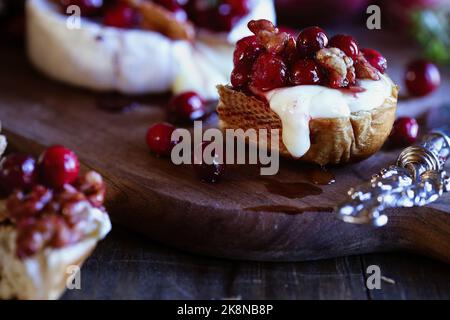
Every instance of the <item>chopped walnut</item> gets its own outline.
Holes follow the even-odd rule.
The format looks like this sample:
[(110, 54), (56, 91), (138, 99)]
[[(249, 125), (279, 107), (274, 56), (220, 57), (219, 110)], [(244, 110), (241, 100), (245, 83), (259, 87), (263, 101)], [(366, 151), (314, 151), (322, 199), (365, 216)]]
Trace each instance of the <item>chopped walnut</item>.
[(249, 22), (248, 27), (257, 37), (259, 42), (263, 45), (268, 52), (277, 54), (282, 52), (288, 44), (290, 37), (287, 33), (279, 31), (271, 22), (267, 20), (262, 19), (260, 20), (253, 20)]
[(176, 18), (173, 13), (168, 10), (164, 7), (156, 3), (142, 0), (126, 0), (126, 2), (140, 12), (142, 16), (142, 21), (141, 26), (146, 29), (153, 30), (161, 33), (174, 40), (192, 40), (195, 36), (194, 26), (189, 21), (181, 21)]
[(354, 84), (356, 79), (355, 70), (353, 65), (353, 61), (350, 57), (346, 56), (344, 52), (337, 48), (323, 48), (317, 52), (316, 57), (316, 61), (328, 72), (329, 82), (330, 87), (334, 88), (338, 88), (345, 87), (349, 85)]
[(363, 55), (364, 54), (359, 54), (357, 58), (355, 60), (355, 64), (356, 76), (360, 79), (364, 79), (379, 80), (380, 76), (376, 68), (373, 67), (366, 59)]
[(106, 187), (100, 174), (94, 171), (90, 171), (80, 178), (77, 184), (78, 189), (85, 195), (91, 204), (95, 207), (101, 207), (105, 200)]

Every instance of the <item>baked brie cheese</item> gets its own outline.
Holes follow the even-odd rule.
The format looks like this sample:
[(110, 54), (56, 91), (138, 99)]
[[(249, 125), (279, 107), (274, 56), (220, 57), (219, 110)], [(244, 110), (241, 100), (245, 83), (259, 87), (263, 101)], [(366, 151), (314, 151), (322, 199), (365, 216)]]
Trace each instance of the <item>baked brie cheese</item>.
[[(57, 1), (47, 0), (28, 0), (26, 9), (27, 21), (27, 44), (28, 56), (35, 67), (50, 77), (69, 84), (100, 91), (116, 91), (127, 94), (140, 94), (161, 92), (172, 90), (177, 93), (194, 89), (206, 99), (217, 99), (216, 85), (227, 80), (232, 67), (230, 63), (235, 40), (247, 34), (246, 24), (249, 20), (257, 18), (275, 19), (273, 0), (243, 0), (248, 6), (248, 10), (240, 15), (237, 23), (233, 24), (230, 30), (224, 31), (215, 26), (213, 31), (207, 29), (198, 21), (199, 27), (193, 29), (193, 23), (183, 21), (174, 13), (150, 0), (122, 0), (122, 5), (128, 5), (140, 15), (139, 24), (124, 25), (125, 21), (115, 21), (108, 17), (108, 11), (121, 10), (107, 5), (113, 1), (104, 1), (106, 8), (96, 16), (82, 16), (78, 21), (76, 16), (68, 15)], [(201, 14), (213, 21), (214, 19), (201, 11)]]

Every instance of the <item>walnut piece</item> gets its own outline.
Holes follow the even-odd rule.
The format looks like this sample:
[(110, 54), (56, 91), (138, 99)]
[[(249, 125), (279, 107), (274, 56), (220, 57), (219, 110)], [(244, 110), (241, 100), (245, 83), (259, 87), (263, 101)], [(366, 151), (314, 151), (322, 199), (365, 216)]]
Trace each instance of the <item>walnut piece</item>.
[(267, 20), (262, 19), (260, 20), (253, 20), (249, 22), (248, 27), (257, 37), (259, 42), (268, 52), (276, 54), (283, 52), (290, 38), (288, 34), (284, 32), (280, 32), (279, 29), (274, 26), (273, 23)]
[(380, 76), (376, 68), (375, 68), (368, 62), (361, 52), (355, 60), (355, 64), (356, 76), (360, 79), (364, 79), (379, 80)]
[(353, 64), (353, 60), (349, 57), (345, 55), (343, 51), (337, 48), (323, 48), (316, 53), (316, 61), (327, 71), (329, 80), (329, 86), (333, 88), (339, 88), (354, 84), (356, 79), (355, 69)]

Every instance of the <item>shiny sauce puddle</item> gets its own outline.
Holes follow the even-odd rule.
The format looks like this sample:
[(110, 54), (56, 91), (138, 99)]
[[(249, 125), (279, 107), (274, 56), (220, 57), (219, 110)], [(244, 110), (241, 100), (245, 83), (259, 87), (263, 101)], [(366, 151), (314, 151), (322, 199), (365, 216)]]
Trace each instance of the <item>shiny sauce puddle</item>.
[[(323, 193), (323, 189), (317, 185), (329, 185), (335, 183), (336, 180), (333, 174), (323, 168), (315, 167), (307, 170), (305, 177), (308, 182), (293, 182), (287, 183), (269, 179), (264, 180), (264, 184), (268, 192), (291, 199), (300, 199), (309, 196), (319, 195)], [(246, 208), (243, 210), (257, 212), (268, 212), (283, 213), (291, 215), (301, 214), (305, 212), (334, 212), (332, 207), (311, 206), (302, 208), (293, 206), (281, 205), (264, 205), (262, 206), (258, 206)]]

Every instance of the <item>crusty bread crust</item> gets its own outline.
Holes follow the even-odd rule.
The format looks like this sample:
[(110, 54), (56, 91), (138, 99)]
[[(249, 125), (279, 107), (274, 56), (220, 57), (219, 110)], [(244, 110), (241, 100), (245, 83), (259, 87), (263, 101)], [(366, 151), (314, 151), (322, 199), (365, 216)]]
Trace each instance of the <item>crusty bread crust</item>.
[[(305, 155), (297, 159), (322, 165), (333, 164), (340, 164), (362, 160), (372, 155), (380, 149), (389, 135), (395, 118), (398, 93), (398, 88), (393, 86), (392, 94), (381, 107), (370, 110), (352, 113), (350, 117), (332, 118), (322, 118), (312, 119), (309, 124), (310, 128), (311, 147)], [(245, 130), (252, 129), (280, 129), (279, 144), (279, 153), (284, 157), (293, 158), (282, 141), (282, 121), (275, 112), (271, 110), (269, 105), (265, 102), (235, 90), (228, 86), (218, 85), (220, 98), (217, 110), (220, 118), (221, 129), (241, 129)], [(267, 145), (271, 146), (270, 136)]]

